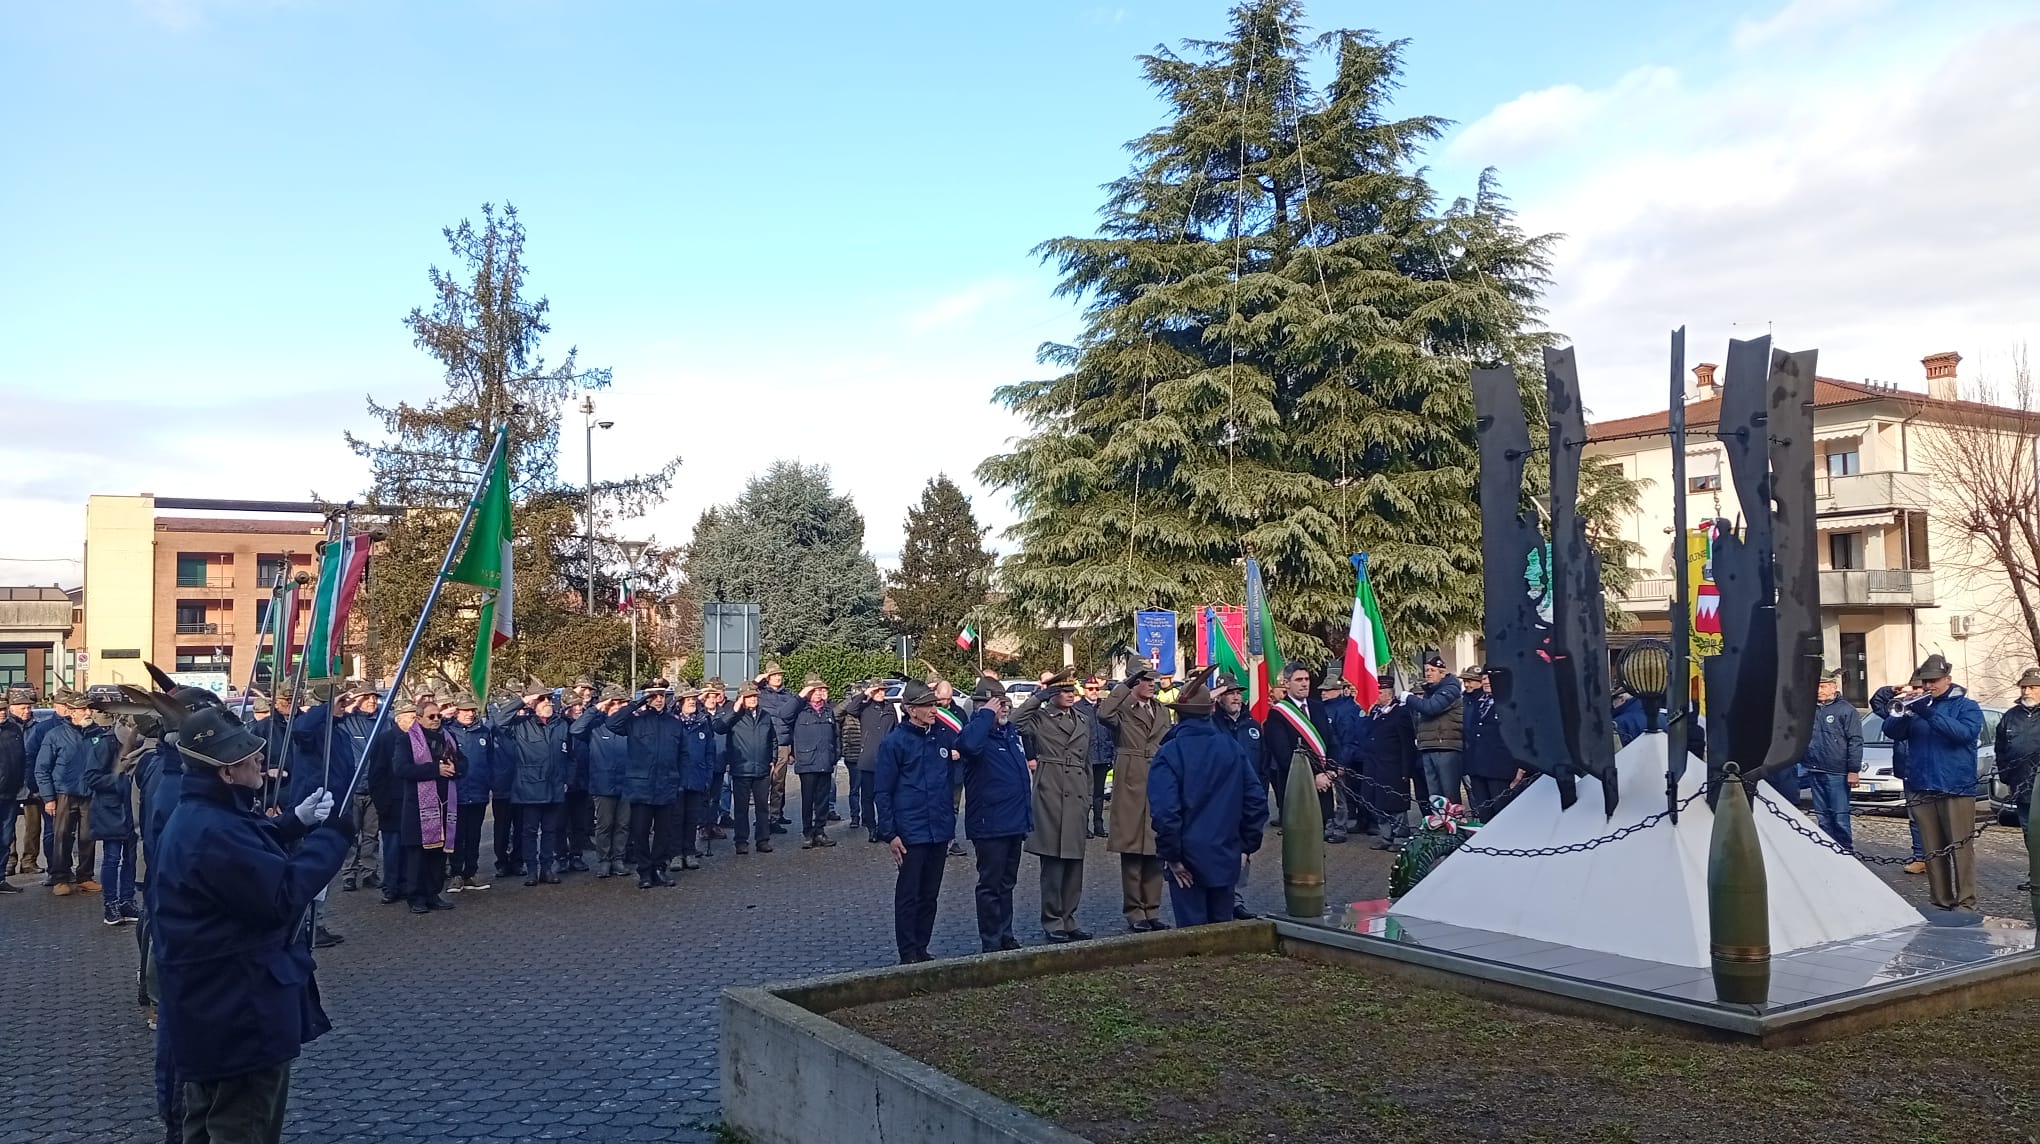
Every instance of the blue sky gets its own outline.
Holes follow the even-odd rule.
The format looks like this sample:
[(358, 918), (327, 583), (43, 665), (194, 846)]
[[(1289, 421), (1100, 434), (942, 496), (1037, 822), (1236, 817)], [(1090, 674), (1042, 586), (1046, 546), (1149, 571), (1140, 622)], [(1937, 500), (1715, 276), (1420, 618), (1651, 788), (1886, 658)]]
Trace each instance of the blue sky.
[[(777, 456), (829, 463), (868, 516), (873, 553), (890, 556), (906, 505), (937, 469), (961, 477), (1020, 427), (987, 400), (994, 385), (1035, 374), (1034, 346), (1075, 332), (1075, 313), (1027, 251), (1043, 238), (1091, 230), (1102, 184), (1125, 170), (1124, 143), (1158, 119), (1132, 58), (1160, 43), (1222, 34), (1220, 2), (936, 4), (474, 2), (418, 4), (261, 0), (140, 0), (0, 8), (0, 95), (7, 147), (0, 187), (0, 388), (13, 415), (0, 491), (0, 581), (76, 581), (77, 566), (19, 561), (76, 555), (88, 492), (284, 497), (342, 494), (362, 476), (338, 434), (364, 425), (362, 394), (425, 400), (438, 377), (400, 325), (446, 252), (438, 232), (488, 201), (516, 203), (528, 229), (532, 286), (554, 302), (551, 352), (615, 368), (616, 386), (597, 403), (619, 426), (597, 440), (598, 476), (682, 455), (681, 488), (669, 507), (625, 531), (682, 541), (696, 515)], [(2012, 241), (1975, 220), (2030, 199), (2036, 144), (2031, 9), (2019, 4), (1804, 0), (1711, 4), (1316, 3), (1308, 20), (1411, 39), (1400, 109), (1459, 121), (1430, 161), (1442, 194), (1459, 194), (1492, 161), (1532, 227), (1564, 231), (1552, 324), (1577, 338), (1597, 412), (1633, 413), (1668, 324), (1690, 320), (1703, 347), (1772, 322), (1790, 345), (1821, 344), (1823, 373), (1915, 381), (1919, 355), (1952, 347), (1981, 363), (2027, 335), (2040, 309), (2030, 208)], [(577, 429), (561, 454), (569, 473), (582, 467)], [(979, 504), (993, 523), (1011, 519), (997, 496)]]

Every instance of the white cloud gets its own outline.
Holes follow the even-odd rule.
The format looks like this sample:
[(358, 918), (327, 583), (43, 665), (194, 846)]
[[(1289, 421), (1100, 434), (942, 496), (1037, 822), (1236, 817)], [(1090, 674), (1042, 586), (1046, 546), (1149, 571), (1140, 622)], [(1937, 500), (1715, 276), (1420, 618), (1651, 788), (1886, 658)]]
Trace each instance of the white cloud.
[(1782, 8), (1766, 17), (1739, 21), (1734, 32), (1734, 44), (1737, 49), (1748, 51), (1776, 41), (1868, 16), (1887, 6), (1888, 0), (1790, 0)]
[(1484, 166), (1504, 162), (1582, 140), (1639, 100), (1659, 99), (1677, 87), (1678, 75), (1672, 68), (1653, 66), (1632, 70), (1610, 88), (1591, 91), (1574, 84), (1563, 84), (1520, 95), (1458, 131), (1447, 144), (1446, 156)]
[(2032, 225), (2032, 190), (2040, 175), (2040, 22), (1992, 27), (1947, 48), (1922, 49), (1913, 67), (1897, 71), (1856, 57), (1817, 73), (1730, 69), (1701, 86), (1665, 88), (1623, 111), (1658, 128), (1648, 135), (1586, 141), (1547, 156), (1546, 181), (1518, 200), (1526, 227), (1566, 234), (1556, 253), (1550, 324), (1579, 344), (1586, 397), (1600, 417), (1662, 407), (1653, 379), (1663, 376), (1665, 330), (1689, 323), (1689, 361), (1719, 361), (1728, 337), (1752, 337), (1774, 327), (1781, 346), (1821, 348), (1824, 375), (1922, 384), (1919, 357), (1952, 348), (1975, 360), (2040, 335), (2040, 228)]

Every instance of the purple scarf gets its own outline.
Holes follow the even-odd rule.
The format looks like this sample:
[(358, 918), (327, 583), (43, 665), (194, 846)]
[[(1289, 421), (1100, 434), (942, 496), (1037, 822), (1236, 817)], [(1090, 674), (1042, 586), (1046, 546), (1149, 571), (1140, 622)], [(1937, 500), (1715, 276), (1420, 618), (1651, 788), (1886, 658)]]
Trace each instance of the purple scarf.
[[(416, 782), (421, 842), (423, 848), (453, 851), (457, 816), (457, 786), (453, 779), (440, 780), (435, 778)], [(408, 733), (413, 763), (420, 766), (437, 766), (422, 725), (414, 721)], [(442, 800), (438, 786), (439, 781), (446, 782), (446, 796)]]

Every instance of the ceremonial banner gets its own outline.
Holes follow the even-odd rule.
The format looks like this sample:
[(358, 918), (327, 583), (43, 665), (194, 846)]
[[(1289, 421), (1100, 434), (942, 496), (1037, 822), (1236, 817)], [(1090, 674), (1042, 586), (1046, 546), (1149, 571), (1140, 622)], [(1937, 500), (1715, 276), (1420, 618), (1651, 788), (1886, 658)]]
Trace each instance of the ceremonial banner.
[[(1235, 649), (1244, 649), (1246, 623), (1244, 609), (1236, 606), (1210, 605), (1198, 610), (1196, 614), (1195, 636), (1197, 648), (1196, 666), (1217, 663), (1222, 636), (1229, 637)], [(1244, 677), (1240, 675), (1240, 681), (1244, 687)]]
[(1246, 588), (1247, 651), (1250, 660), (1249, 699), (1252, 713), (1256, 719), (1264, 723), (1268, 717), (1272, 689), (1270, 680), (1281, 668), (1280, 654), (1276, 641), (1275, 628), (1258, 562), (1255, 558), (1248, 557), (1245, 564)]
[(352, 602), (359, 588), (372, 544), (371, 538), (364, 534), (349, 535), (344, 541), (329, 541), (324, 545), (306, 641), (305, 660), (309, 678), (334, 678), (345, 674), (342, 652)]
[(1160, 672), (1174, 673), (1177, 666), (1177, 612), (1164, 610), (1151, 610), (1134, 613), (1136, 655), (1148, 666)]
[(511, 508), (507, 472), (507, 458), (500, 449), (481, 498), (475, 505), (477, 512), (465, 548), (456, 566), (446, 573), (446, 580), (480, 587), (482, 595), (477, 642), (471, 666), (471, 683), (476, 697), (486, 696), (491, 652), (514, 638), (514, 597)]

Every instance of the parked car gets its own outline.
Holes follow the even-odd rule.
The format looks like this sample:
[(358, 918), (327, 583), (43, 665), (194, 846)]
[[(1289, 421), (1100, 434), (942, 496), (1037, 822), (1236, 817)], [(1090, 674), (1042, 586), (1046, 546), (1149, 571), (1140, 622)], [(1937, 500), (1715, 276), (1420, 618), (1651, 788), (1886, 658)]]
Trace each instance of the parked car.
[(1038, 680), (1028, 679), (1006, 679), (1001, 681), (1011, 702), (1016, 705), (1025, 701), (1027, 696), (1038, 690), (1040, 686)]
[[(1883, 733), (1883, 718), (1872, 713), (1862, 716), (1863, 758), (1859, 785), (1851, 790), (1851, 804), (1857, 808), (1887, 810), (1902, 813), (1904, 809), (1903, 781), (1892, 773), (1894, 743)], [(1998, 814), (2000, 822), (2008, 822), (2006, 805), (2010, 796), (2009, 788), (2001, 782), (1982, 780), (1982, 776), (1995, 770), (1995, 735), (1998, 722), (2004, 712), (2002, 707), (1983, 707), (1984, 724), (1979, 743), (1977, 798), (1989, 801), (1991, 812)]]

